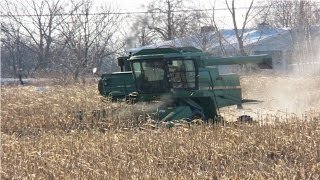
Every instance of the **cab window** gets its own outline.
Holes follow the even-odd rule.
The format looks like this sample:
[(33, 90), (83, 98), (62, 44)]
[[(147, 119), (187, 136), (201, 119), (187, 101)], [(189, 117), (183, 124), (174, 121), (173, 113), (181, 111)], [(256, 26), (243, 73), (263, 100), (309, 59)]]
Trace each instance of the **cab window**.
[(194, 89), (196, 86), (196, 72), (194, 62), (193, 60), (189, 60), (173, 59), (168, 62), (169, 72), (171, 84), (173, 88), (190, 89)]
[(164, 61), (159, 61), (144, 60), (146, 61), (138, 62), (134, 62), (133, 65), (133, 69), (136, 80), (136, 85), (138, 90), (142, 92), (149, 93), (154, 93), (165, 92), (169, 90), (167, 81), (165, 68)]

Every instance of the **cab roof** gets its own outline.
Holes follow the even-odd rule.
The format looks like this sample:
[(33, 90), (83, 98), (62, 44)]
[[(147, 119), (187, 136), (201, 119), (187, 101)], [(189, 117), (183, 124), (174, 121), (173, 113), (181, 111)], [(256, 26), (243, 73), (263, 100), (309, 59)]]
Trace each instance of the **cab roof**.
[(173, 47), (174, 48), (163, 48), (145, 49), (141, 50), (131, 56), (129, 60), (146, 59), (156, 59), (174, 57), (185, 57), (200, 56), (204, 53), (202, 51), (196, 48), (192, 47), (181, 47), (177, 48)]

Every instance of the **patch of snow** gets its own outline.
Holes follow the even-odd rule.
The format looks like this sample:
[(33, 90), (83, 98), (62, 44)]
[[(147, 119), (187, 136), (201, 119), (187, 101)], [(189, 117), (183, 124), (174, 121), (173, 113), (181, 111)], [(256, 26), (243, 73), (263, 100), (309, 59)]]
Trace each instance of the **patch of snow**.
[(35, 86), (34, 91), (39, 92), (44, 92), (48, 91), (48, 89), (44, 87), (36, 87)]

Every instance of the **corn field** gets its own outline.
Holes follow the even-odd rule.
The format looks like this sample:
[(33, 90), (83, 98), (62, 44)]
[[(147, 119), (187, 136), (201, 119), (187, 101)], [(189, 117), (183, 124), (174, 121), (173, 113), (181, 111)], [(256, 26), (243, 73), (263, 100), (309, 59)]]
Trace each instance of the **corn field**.
[[(244, 105), (244, 109), (238, 110), (233, 107), (221, 108), (220, 113), (229, 122), (224, 124), (205, 124), (195, 120), (192, 124), (181, 122), (169, 128), (164, 124), (156, 123), (150, 119), (143, 120), (135, 117), (134, 105), (122, 103), (112, 103), (106, 98), (100, 97), (96, 85), (74, 85), (62, 86), (54, 85), (46, 86), (41, 89), (34, 86), (1, 86), (1, 179), (270, 179), (320, 179), (320, 77), (288, 77), (282, 76), (261, 75), (241, 77), (244, 98), (260, 99), (262, 103)], [(251, 115), (257, 121), (253, 124), (243, 124), (233, 123), (236, 117), (242, 114)]]

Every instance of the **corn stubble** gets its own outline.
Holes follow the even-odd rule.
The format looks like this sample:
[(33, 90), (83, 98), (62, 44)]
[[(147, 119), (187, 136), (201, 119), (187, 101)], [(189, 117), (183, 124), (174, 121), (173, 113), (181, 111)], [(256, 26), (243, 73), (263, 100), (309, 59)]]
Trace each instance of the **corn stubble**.
[[(230, 123), (226, 125), (186, 124), (182, 122), (170, 129), (161, 124), (155, 124), (149, 120), (145, 121), (135, 118), (135, 111), (132, 106), (121, 103), (112, 103), (100, 97), (95, 86), (83, 86), (71, 85), (66, 87), (56, 86), (46, 87), (48, 91), (40, 92), (34, 91), (34, 87), (2, 87), (1, 102), (1, 138), (2, 144), (1, 167), (1, 179), (8, 179), (142, 179), (263, 179), (267, 178), (282, 179), (286, 178), (307, 179), (320, 179), (320, 109), (312, 109), (315, 115), (309, 116), (287, 116), (285, 120), (274, 123), (263, 123), (269, 116), (260, 119), (259, 123), (253, 124), (240, 124)], [(103, 114), (97, 115), (94, 110), (103, 110)], [(273, 78), (266, 77), (263, 81), (269, 81)], [(320, 86), (319, 79), (313, 79)]]

